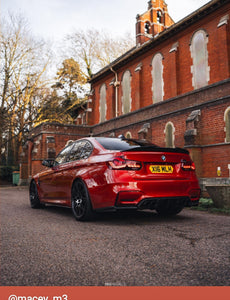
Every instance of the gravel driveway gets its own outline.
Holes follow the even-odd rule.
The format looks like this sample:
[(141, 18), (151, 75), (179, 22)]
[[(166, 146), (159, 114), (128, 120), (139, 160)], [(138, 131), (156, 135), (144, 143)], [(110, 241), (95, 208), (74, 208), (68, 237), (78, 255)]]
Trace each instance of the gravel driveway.
[(94, 221), (81, 223), (75, 220), (70, 209), (55, 207), (49, 207), (39, 210), (34, 210), (30, 208), (27, 188), (17, 187), (0, 188), (1, 255), (1, 285), (18, 286), (26, 285), (49, 286), (55, 285), (68, 286), (109, 286), (113, 285), (124, 286), (193, 286), (230, 285), (230, 217), (226, 216), (185, 209), (177, 216), (172, 218), (161, 218), (154, 212), (135, 212), (99, 215)]

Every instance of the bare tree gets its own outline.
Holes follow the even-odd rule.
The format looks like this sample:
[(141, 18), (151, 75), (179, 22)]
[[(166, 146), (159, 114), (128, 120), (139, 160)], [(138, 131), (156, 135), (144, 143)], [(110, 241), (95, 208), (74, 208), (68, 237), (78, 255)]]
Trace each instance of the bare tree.
[[(8, 155), (8, 163), (13, 163), (18, 157), (18, 149), (20, 149), (26, 127), (31, 127), (33, 118), (33, 111), (36, 111), (36, 107), (40, 105), (38, 98), (42, 101), (41, 92), (48, 82), (43, 78), (49, 62), (49, 57), (45, 48), (46, 44), (42, 41), (36, 40), (31, 36), (26, 20), (21, 16), (9, 15), (8, 20), (4, 19), (1, 25), (0, 48), (0, 106), (3, 125), (0, 130), (0, 146), (1, 152), (5, 150)], [(12, 155), (8, 154), (12, 151)]]
[(123, 54), (127, 51), (134, 46), (134, 42), (129, 33), (124, 36), (119, 38), (113, 38), (109, 33), (92, 29), (86, 30), (88, 31), (77, 30), (70, 35), (67, 36), (68, 45), (70, 52), (71, 56), (80, 64), (82, 70), (84, 70), (84, 74), (87, 79), (91, 78), (95, 72), (109, 64), (114, 60)]

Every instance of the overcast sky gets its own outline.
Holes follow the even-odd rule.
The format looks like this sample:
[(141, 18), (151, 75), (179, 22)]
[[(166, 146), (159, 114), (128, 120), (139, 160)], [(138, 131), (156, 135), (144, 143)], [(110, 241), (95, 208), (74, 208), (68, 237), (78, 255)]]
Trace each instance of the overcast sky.
[[(100, 30), (105, 30), (109, 32), (114, 36), (122, 35), (127, 32), (130, 32), (134, 38), (135, 30), (136, 15), (144, 13), (147, 9), (148, 5), (148, 0), (117, 0), (113, 1), (107, 0), (89, 0), (85, 1), (81, 0), (0, 0), (0, 7), (1, 17), (5, 16), (8, 12), (19, 13), (23, 14), (27, 18), (33, 34), (55, 42), (60, 40), (67, 34), (73, 31), (73, 29), (81, 29), (94, 28)], [(172, 18), (176, 22), (210, 1), (206, 0), (167, 0), (169, 14)]]

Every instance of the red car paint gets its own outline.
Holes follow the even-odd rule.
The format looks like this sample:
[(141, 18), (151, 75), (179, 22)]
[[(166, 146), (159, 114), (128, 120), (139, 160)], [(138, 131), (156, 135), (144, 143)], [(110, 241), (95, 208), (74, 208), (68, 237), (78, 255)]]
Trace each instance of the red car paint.
[[(65, 148), (56, 159), (61, 163), (43, 162), (51, 168), (49, 168), (33, 177), (30, 190), (31, 206), (35, 208), (47, 204), (61, 205), (71, 207), (79, 205), (84, 209), (83, 204), (84, 198), (88, 198), (86, 202), (87, 209), (92, 212), (96, 210), (115, 210), (124, 208), (147, 209), (156, 209), (159, 213), (168, 214), (176, 214), (185, 206), (197, 205), (200, 195), (200, 189), (195, 172), (195, 166), (186, 150), (178, 148), (161, 148), (151, 144), (136, 142), (132, 140), (123, 140), (112, 138), (84, 138)], [(88, 219), (88, 212), (86, 216), (80, 217), (74, 216), (80, 220)], [(79, 188), (84, 195), (80, 195), (74, 196)], [(80, 186), (73, 187), (76, 181), (81, 182)], [(119, 150), (119, 144), (124, 145), (124, 150)], [(82, 150), (85, 146), (86, 153)], [(36, 195), (33, 194), (35, 189)]]

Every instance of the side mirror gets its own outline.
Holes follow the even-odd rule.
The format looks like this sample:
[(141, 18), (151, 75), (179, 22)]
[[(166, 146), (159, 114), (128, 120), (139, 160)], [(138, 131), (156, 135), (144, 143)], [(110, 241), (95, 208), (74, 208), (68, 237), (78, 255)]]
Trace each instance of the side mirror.
[(53, 167), (54, 163), (54, 160), (52, 159), (46, 159), (48, 160), (43, 160), (42, 165), (50, 168)]

